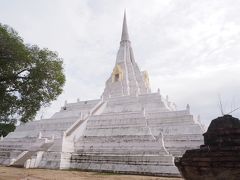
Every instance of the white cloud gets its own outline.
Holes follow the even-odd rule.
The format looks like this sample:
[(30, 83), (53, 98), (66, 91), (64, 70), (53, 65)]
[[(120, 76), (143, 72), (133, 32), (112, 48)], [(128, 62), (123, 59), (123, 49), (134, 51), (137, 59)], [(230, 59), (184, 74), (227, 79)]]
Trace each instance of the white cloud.
[[(240, 1), (230, 0), (180, 0), (166, 0), (162, 1), (156, 0), (124, 0), (120, 1), (100, 0), (71, 0), (33, 1), (29, 0), (21, 1), (14, 0), (10, 1), (0, 0), (0, 22), (7, 24), (15, 28), (27, 43), (36, 44), (59, 52), (60, 56), (64, 58), (65, 70), (67, 81), (63, 93), (50, 108), (43, 110), (47, 116), (58, 110), (65, 100), (74, 101), (78, 98), (83, 99), (92, 99), (97, 98), (101, 95), (106, 80), (110, 74), (114, 64), (120, 39), (123, 11), (126, 8), (130, 36), (136, 60), (141, 68), (149, 71), (153, 91), (159, 87), (164, 95), (168, 94), (171, 100), (175, 101), (181, 110), (188, 102), (191, 106), (192, 111), (195, 115), (200, 114), (204, 122), (208, 124), (212, 119), (219, 115), (218, 102), (218, 93), (222, 96), (226, 112), (240, 105), (240, 85), (239, 81), (240, 73), (240, 18)], [(240, 118), (240, 110), (233, 114)]]

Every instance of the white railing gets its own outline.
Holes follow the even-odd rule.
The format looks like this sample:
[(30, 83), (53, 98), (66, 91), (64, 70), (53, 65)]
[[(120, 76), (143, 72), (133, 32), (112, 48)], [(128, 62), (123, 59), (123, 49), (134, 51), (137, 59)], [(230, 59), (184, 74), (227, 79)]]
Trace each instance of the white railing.
[(70, 136), (75, 129), (76, 131), (77, 127), (78, 127), (92, 115), (95, 114), (104, 103), (102, 99), (90, 110), (89, 114), (86, 115), (82, 118), (81, 116), (75, 123), (73, 123), (71, 127), (66, 130), (64, 134), (67, 136)]

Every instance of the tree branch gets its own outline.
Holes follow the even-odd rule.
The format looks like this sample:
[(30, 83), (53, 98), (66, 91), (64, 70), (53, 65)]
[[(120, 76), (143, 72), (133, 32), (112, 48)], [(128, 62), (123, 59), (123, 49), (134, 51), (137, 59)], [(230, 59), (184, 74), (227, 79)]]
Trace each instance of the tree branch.
[(0, 78), (0, 82), (6, 81), (9, 80), (13, 80), (18, 78), (25, 79), (25, 77), (21, 76), (17, 76), (20, 74), (24, 72), (24, 71), (28, 71), (31, 69), (27, 68), (25, 69), (24, 69), (15, 74), (9, 76), (5, 76), (4, 78), (4, 76)]

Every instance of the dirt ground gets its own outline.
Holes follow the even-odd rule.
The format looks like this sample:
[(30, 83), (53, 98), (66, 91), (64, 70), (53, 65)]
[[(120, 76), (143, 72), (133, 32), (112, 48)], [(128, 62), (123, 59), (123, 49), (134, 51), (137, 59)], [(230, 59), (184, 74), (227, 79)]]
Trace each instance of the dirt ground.
[(14, 167), (0, 167), (0, 180), (183, 180), (180, 178), (173, 178), (157, 177), (147, 176), (127, 175), (123, 175), (108, 173), (85, 172), (79, 171), (72, 171), (58, 170), (36, 169), (12, 168)]

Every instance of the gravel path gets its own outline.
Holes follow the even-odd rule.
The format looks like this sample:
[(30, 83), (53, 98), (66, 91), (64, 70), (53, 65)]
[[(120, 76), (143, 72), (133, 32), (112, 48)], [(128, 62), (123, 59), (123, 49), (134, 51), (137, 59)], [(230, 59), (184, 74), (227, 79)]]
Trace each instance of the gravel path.
[(180, 178), (175, 178), (155, 177), (147, 176), (127, 175), (123, 175), (107, 173), (86, 172), (78, 171), (53, 170), (43, 169), (26, 169), (22, 168), (4, 167), (0, 167), (0, 180), (183, 180)]

